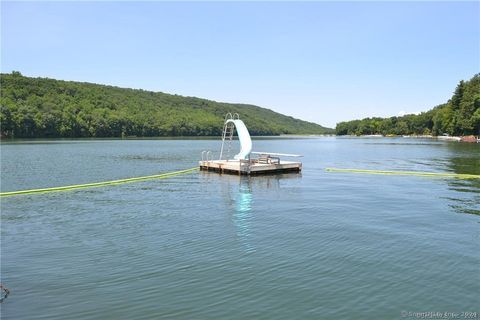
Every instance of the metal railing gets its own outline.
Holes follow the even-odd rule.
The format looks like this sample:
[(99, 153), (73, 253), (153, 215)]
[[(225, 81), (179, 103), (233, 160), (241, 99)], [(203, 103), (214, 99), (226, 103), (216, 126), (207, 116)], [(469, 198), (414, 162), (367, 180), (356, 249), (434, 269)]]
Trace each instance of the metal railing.
[(209, 166), (209, 162), (212, 161), (213, 161), (213, 155), (211, 151), (209, 151), (205, 150), (201, 152), (201, 157), (202, 165), (205, 165), (205, 162), (207, 166)]

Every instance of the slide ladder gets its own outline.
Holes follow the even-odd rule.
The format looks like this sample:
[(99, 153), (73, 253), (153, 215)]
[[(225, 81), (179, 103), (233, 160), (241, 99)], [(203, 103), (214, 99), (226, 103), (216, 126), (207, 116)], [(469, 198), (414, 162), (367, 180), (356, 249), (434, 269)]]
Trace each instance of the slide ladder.
[[(233, 136), (235, 131), (235, 127), (234, 123), (230, 122), (228, 122), (228, 120), (232, 120), (234, 116), (233, 117), (231, 113), (227, 113), (225, 117), (224, 128), (223, 127), (222, 138), (222, 145), (221, 147), (219, 160), (223, 160), (222, 159), (224, 153), (224, 149), (225, 141), (227, 141), (226, 155), (225, 159), (228, 160), (230, 154), (232, 139), (233, 141)], [(238, 117), (238, 114), (234, 114), (237, 115)]]

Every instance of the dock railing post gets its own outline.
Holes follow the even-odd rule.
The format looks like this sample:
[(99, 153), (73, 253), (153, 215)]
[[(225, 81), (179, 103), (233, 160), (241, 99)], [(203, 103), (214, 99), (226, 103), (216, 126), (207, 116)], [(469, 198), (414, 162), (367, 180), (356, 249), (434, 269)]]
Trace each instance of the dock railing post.
[(207, 169), (208, 171), (209, 167), (209, 163), (211, 156), (211, 151), (207, 151), (206, 155)]

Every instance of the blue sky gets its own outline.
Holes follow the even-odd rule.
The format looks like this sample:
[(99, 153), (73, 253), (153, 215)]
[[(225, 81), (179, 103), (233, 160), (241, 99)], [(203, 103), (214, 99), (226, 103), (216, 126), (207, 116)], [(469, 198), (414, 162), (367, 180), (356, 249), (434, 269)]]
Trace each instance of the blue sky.
[(458, 82), (480, 72), (480, 2), (177, 2), (2, 2), (1, 23), (1, 72), (16, 70), (26, 75), (109, 84), (205, 98), (220, 101), (256, 104), (286, 114), (332, 127), (340, 121), (371, 116), (392, 116), (404, 112), (425, 111), (448, 100)]

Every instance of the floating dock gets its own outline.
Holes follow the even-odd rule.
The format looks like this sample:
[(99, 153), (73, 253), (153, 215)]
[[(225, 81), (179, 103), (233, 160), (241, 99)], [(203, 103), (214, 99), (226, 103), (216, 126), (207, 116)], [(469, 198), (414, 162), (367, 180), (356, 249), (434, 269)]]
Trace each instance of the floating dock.
[[(220, 155), (218, 160), (213, 160), (212, 151), (203, 151), (201, 159), (199, 163), (200, 170), (231, 174), (246, 175), (258, 175), (284, 173), (290, 172), (299, 173), (302, 169), (302, 163), (298, 162), (281, 160), (281, 157), (302, 157), (301, 155), (277, 153), (265, 152), (253, 152), (251, 138), (247, 128), (241, 119), (240, 121), (238, 114), (233, 115), (229, 113), (225, 118), (225, 120), (222, 137), (222, 145), (220, 151)], [(240, 144), (240, 152), (233, 157), (233, 159), (229, 159), (231, 144), (235, 130), (237, 131)]]
[(274, 174), (278, 173), (297, 172), (301, 172), (302, 168), (302, 163), (300, 162), (285, 161), (283, 160), (277, 163), (259, 163), (256, 159), (248, 161), (242, 162), (238, 160), (221, 160), (201, 161), (199, 162), (200, 170), (222, 173), (245, 175)]

